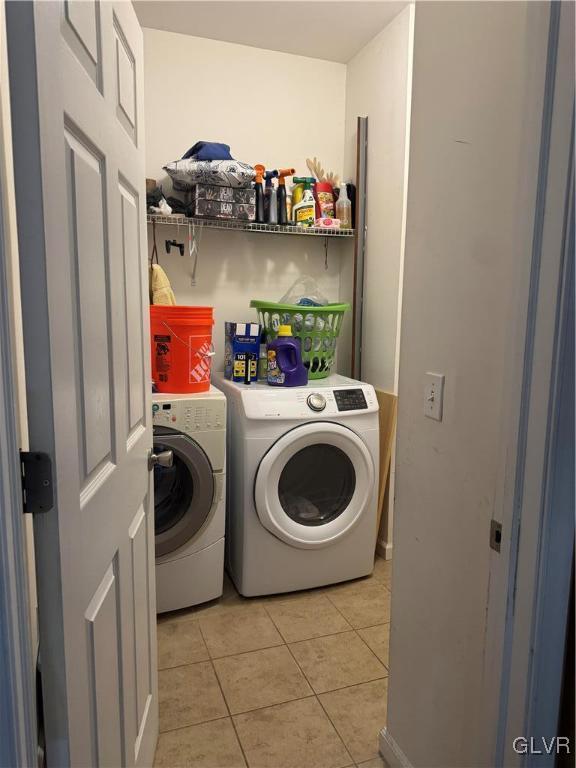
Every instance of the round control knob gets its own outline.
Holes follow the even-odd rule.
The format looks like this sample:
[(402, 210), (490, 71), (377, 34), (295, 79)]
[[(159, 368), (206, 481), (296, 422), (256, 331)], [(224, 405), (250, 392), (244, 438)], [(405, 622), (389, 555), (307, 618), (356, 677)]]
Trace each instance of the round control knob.
[(308, 396), (307, 401), (308, 406), (314, 411), (319, 412), (325, 409), (326, 405), (326, 401), (324, 396), (319, 393), (313, 393)]

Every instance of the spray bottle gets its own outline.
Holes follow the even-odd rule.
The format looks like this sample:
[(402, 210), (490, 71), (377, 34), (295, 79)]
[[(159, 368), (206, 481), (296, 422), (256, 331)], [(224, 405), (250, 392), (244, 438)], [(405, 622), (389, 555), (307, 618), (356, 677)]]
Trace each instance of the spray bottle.
[(255, 214), (255, 221), (258, 223), (265, 223), (264, 206), (264, 194), (262, 185), (265, 172), (265, 166), (261, 164), (258, 164), (253, 167), (256, 173), (255, 180), (255, 191), (256, 195), (255, 204), (256, 211)]
[(278, 198), (278, 224), (285, 225), (289, 224), (287, 209), (285, 178), (288, 176), (292, 176), (295, 172), (295, 168), (288, 168), (286, 169), (281, 169), (277, 172), (278, 180), (278, 190), (277, 194)]
[(336, 216), (340, 221), (340, 227), (343, 229), (347, 229), (352, 227), (351, 214), (351, 203), (347, 195), (347, 188), (345, 183), (340, 185), (340, 191), (338, 199), (336, 203)]
[(265, 182), (264, 197), (264, 211), (265, 221), (269, 223), (277, 223), (277, 199), (276, 190), (273, 185), (273, 179), (278, 176), (278, 170), (267, 170), (264, 175)]
[(307, 227), (313, 227), (315, 223), (315, 208), (316, 204), (311, 186), (317, 181), (312, 177), (294, 177), (294, 182), (298, 184), (302, 183), (304, 187), (301, 201), (293, 207), (293, 218), (296, 225)]

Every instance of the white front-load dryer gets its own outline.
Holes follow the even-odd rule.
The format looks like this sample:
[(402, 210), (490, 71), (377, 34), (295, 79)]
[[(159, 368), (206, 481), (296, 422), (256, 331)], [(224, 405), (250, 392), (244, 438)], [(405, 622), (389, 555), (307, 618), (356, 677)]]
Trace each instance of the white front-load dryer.
[(232, 383), (218, 374), (214, 382), (226, 395), (228, 402), (228, 454), (227, 567), (240, 593), (249, 596), (279, 593), (311, 588), (369, 575), (373, 569), (376, 534), (379, 451), (378, 404), (373, 386), (340, 376), (310, 382), (306, 387), (278, 388), (259, 383), (248, 385)]
[(220, 391), (213, 387), (208, 392), (195, 394), (153, 394), (153, 425), (154, 455), (158, 458), (154, 468), (156, 573), (157, 613), (180, 609), (215, 599), (221, 595), (223, 587), (225, 522), (226, 399)]

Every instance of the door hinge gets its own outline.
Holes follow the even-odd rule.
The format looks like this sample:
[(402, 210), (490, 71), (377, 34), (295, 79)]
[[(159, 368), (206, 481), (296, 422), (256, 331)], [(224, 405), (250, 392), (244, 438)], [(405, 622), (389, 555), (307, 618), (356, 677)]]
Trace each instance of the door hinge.
[(40, 452), (28, 452), (20, 451), (23, 505), (23, 512), (35, 514), (48, 512), (53, 507), (54, 501), (53, 495), (52, 464), (50, 455)]
[(490, 525), (490, 547), (494, 550), (499, 553), (501, 551), (502, 529), (502, 524), (494, 519), (492, 519)]

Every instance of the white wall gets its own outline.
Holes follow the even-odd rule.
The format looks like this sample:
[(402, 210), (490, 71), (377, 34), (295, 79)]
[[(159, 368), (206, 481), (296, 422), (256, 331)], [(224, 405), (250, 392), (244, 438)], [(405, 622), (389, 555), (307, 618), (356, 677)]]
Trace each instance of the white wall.
[[(492, 569), (506, 567), (510, 533), (506, 528), (500, 556), (489, 550), (490, 519), (501, 517), (505, 485), (513, 479), (513, 457), (505, 452), (510, 411), (518, 408), (518, 388), (514, 376), (522, 346), (515, 334), (525, 311), (532, 235), (547, 33), (547, 5), (540, 3), (420, 3), (416, 7), (406, 244), (405, 252), (400, 373), (388, 732), (413, 766), (493, 766), (494, 729), (497, 721), (498, 668), (497, 651), (486, 639)], [(423, 376), (427, 370), (446, 374), (443, 422), (423, 417)]]
[[(362, 378), (375, 386), (395, 392), (396, 349), (398, 302), (401, 276), (407, 120), (409, 111), (410, 66), (411, 62), (410, 38), (412, 7), (408, 6), (348, 63), (346, 82), (345, 167), (346, 177), (354, 180), (356, 172), (356, 129), (358, 116), (368, 116), (367, 226), (364, 297)], [(352, 286), (351, 265), (343, 265), (343, 289)]]
[[(299, 174), (308, 175), (305, 159), (317, 155), (325, 167), (342, 174), (343, 162), (346, 66), (342, 64), (151, 29), (144, 29), (147, 176), (157, 179), (172, 193), (161, 166), (180, 157), (197, 140), (216, 140), (230, 144), (233, 157), (252, 164), (260, 162), (271, 168), (294, 166)], [(163, 226), (157, 227), (160, 261), (171, 279), (179, 304), (215, 305), (216, 368), (222, 368), (223, 321), (253, 319), (253, 310), (248, 309), (250, 298), (278, 300), (302, 272), (316, 277), (324, 293), (333, 301), (339, 298), (339, 258), (352, 259), (352, 243), (329, 243), (329, 270), (324, 269), (324, 239), (209, 231), (203, 231), (196, 289), (190, 286), (188, 258), (164, 254), (164, 239), (186, 240), (187, 232)]]
[[(183, 258), (175, 254), (160, 256), (160, 263), (166, 271), (175, 291), (177, 302), (184, 305), (215, 306), (214, 342), (216, 351), (212, 370), (223, 370), (224, 321), (256, 320), (256, 310), (249, 309), (251, 298), (278, 301), (295, 280), (305, 274), (315, 278), (324, 294), (337, 300), (339, 291), (340, 252), (349, 249), (341, 258), (352, 258), (350, 245), (330, 242), (329, 248), (328, 271), (324, 267), (324, 238), (284, 236), (237, 232), (221, 232), (214, 230), (204, 230), (201, 235), (197, 285), (193, 289), (190, 279), (191, 265), (187, 255)], [(187, 245), (187, 231), (183, 228), (157, 226), (159, 248), (163, 249), (164, 237), (175, 237)]]
[[(362, 378), (377, 387), (396, 393), (399, 355), (398, 339), (404, 244), (408, 157), (414, 6), (410, 5), (403, 10), (348, 63), (346, 85), (345, 168), (347, 178), (356, 178), (357, 116), (368, 116), (367, 234), (366, 241), (364, 291)], [(378, 539), (378, 551), (387, 557), (391, 557), (395, 475), (395, 459), (393, 451), (390, 473), (389, 509), (383, 514)], [(353, 264), (343, 260), (341, 276), (341, 294), (351, 301), (353, 281)], [(343, 350), (351, 350), (351, 323), (349, 318), (343, 329)], [(339, 364), (350, 364), (340, 355)]]
[(271, 168), (295, 167), (298, 174), (309, 175), (305, 160), (315, 155), (322, 159), (325, 168), (342, 173), (343, 155), (346, 66), (342, 64), (202, 38), (144, 28), (145, 55), (147, 175), (160, 180), (165, 176), (162, 167), (167, 161), (179, 159), (196, 140), (222, 141), (230, 145), (233, 158), (253, 164), (260, 162)]

